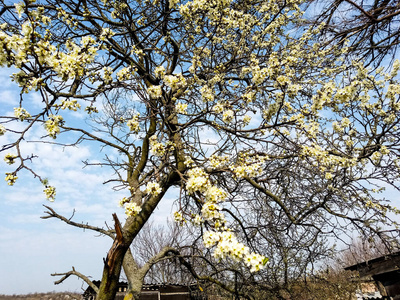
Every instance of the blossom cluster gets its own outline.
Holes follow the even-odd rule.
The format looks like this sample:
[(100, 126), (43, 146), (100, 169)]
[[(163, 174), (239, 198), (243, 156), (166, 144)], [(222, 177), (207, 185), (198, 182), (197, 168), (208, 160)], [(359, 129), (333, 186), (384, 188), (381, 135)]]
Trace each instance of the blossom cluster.
[(150, 143), (151, 151), (154, 155), (158, 156), (162, 156), (164, 155), (166, 150), (164, 145), (162, 143), (158, 142), (157, 137), (158, 136), (154, 135), (150, 137)]
[(80, 104), (76, 101), (78, 100), (63, 100), (62, 99), (60, 108), (64, 110), (67, 109), (72, 111), (76, 111), (81, 108)]
[(212, 185), (208, 187), (204, 194), (207, 201), (211, 202), (212, 203), (217, 203), (225, 201), (228, 195), (227, 192), (221, 189), (214, 185)]
[(179, 74), (173, 75), (165, 75), (163, 79), (165, 84), (173, 91), (175, 91), (182, 88), (186, 86), (186, 80), (184, 76), (180, 73)]
[[(72, 79), (78, 77), (83, 76), (87, 65), (93, 62), (98, 51), (100, 46), (96, 44), (95, 40), (91, 37), (82, 37), (82, 47), (76, 44), (72, 41), (66, 44), (66, 46), (69, 51), (65, 53), (61, 52), (57, 54), (59, 55), (49, 56), (53, 59), (48, 62), (59, 75), (63, 80)], [(82, 48), (86, 48), (86, 51), (82, 51)]]
[(161, 79), (164, 78), (165, 74), (165, 68), (163, 66), (159, 66), (155, 68), (154, 73), (156, 77)]
[(204, 219), (213, 222), (215, 227), (219, 228), (223, 227), (226, 221), (225, 219), (225, 215), (221, 212), (221, 207), (217, 204), (213, 202), (205, 202), (207, 203), (203, 204), (201, 212)]
[(212, 110), (216, 113), (220, 113), (224, 111), (224, 107), (222, 103), (219, 102), (213, 106)]
[(154, 196), (156, 196), (161, 193), (162, 190), (160, 186), (157, 182), (150, 182), (148, 183), (147, 183), (145, 192)]
[(244, 116), (242, 122), (243, 120), (243, 125), (245, 126), (249, 125), (252, 118), (251, 116), (247, 115)]
[(10, 165), (15, 163), (15, 159), (17, 158), (17, 155), (9, 153), (6, 156), (5, 154), (4, 160), (6, 163)]
[(129, 216), (134, 216), (140, 213), (142, 209), (141, 206), (137, 205), (136, 203), (132, 203), (130, 202), (125, 204), (125, 214)]
[[(63, 80), (73, 79), (83, 76), (86, 71), (88, 65), (93, 62), (97, 53), (101, 46), (93, 37), (87, 36), (82, 37), (80, 43), (76, 43), (71, 40), (67, 40), (65, 44), (65, 50), (62, 51), (50, 42), (46, 33), (44, 37), (42, 34), (43, 30), (50, 22), (50, 18), (44, 15), (44, 8), (39, 6), (36, 10), (29, 10), (29, 18), (21, 24), (20, 30), (15, 34), (7, 34), (0, 31), (0, 39), (2, 47), (5, 51), (0, 56), (0, 66), (9, 65), (11, 61), (17, 68), (21, 68), (22, 64), (28, 61), (30, 56), (34, 56), (42, 66), (44, 68), (50, 68)], [(34, 89), (37, 90), (42, 86), (42, 78), (37, 78), (33, 75), (21, 71), (18, 73), (13, 74), (13, 79), (22, 87), (24, 92)], [(61, 8), (59, 8), (58, 16), (73, 26), (74, 22), (70, 16)], [(25, 11), (22, 4), (18, 4), (16, 7), (19, 14)], [(19, 112), (17, 112), (18, 116), (27, 119)], [(32, 46), (32, 41), (35, 41), (34, 46)]]
[(132, 78), (134, 73), (137, 69), (135, 68), (130, 67), (126, 67), (121, 69), (117, 72), (116, 76), (119, 81), (123, 81), (128, 80)]
[(212, 155), (209, 159), (210, 166), (213, 168), (219, 168), (225, 166), (229, 163), (229, 156), (224, 156)]
[(92, 106), (87, 106), (85, 109), (85, 110), (89, 115), (93, 113), (98, 113), (98, 109), (96, 107)]
[(179, 114), (187, 114), (187, 112), (188, 104), (179, 102), (175, 105), (176, 112)]
[(0, 136), (4, 135), (5, 134), (7, 130), (6, 129), (3, 125), (0, 125)]
[(253, 177), (259, 176), (262, 172), (264, 163), (268, 158), (268, 156), (262, 155), (251, 155), (248, 153), (242, 153), (238, 160), (235, 164), (230, 165), (229, 167), (236, 177), (241, 178), (245, 177), (247, 176), (252, 178)]
[(203, 234), (203, 242), (206, 248), (217, 246), (213, 253), (214, 257), (218, 259), (223, 259), (229, 257), (236, 261), (243, 261), (251, 268), (251, 272), (255, 272), (263, 269), (268, 261), (265, 257), (259, 254), (253, 253), (255, 252), (250, 252), (249, 248), (242, 243), (238, 241), (236, 237), (233, 232), (229, 231), (217, 232), (219, 231), (208, 231)]
[(189, 156), (185, 156), (185, 160), (184, 162), (185, 166), (189, 167), (193, 167), (194, 165), (194, 160)]
[(27, 110), (21, 107), (16, 107), (18, 108), (14, 108), (14, 114), (20, 121), (24, 121), (24, 120), (29, 118), (32, 116), (26, 111)]
[[(268, 260), (264, 256), (254, 253), (250, 253), (249, 249), (243, 244), (238, 242), (234, 234), (226, 226), (226, 220), (221, 207), (220, 203), (225, 201), (228, 195), (225, 191), (216, 186), (211, 183), (209, 176), (203, 169), (198, 167), (190, 169), (187, 173), (188, 177), (186, 183), (186, 190), (190, 193), (200, 192), (204, 196), (205, 200), (201, 210), (201, 216), (195, 217), (192, 224), (200, 225), (205, 220), (214, 226), (215, 230), (206, 232), (203, 236), (203, 240), (206, 247), (215, 247), (213, 254), (216, 258), (222, 259), (228, 257), (238, 261), (244, 261), (250, 267), (252, 272), (262, 269)], [(243, 165), (243, 174), (254, 176), (260, 172), (261, 164), (265, 161), (265, 157), (251, 156), (244, 155), (242, 161), (247, 163), (247, 170)], [(229, 162), (229, 157), (214, 155), (210, 159), (210, 165), (215, 168), (225, 165)], [(240, 166), (235, 166), (234, 171), (239, 174), (237, 170)]]
[(162, 95), (162, 87), (159, 85), (153, 85), (148, 88), (147, 87), (147, 91), (151, 98), (156, 99), (161, 97)]
[(232, 110), (225, 110), (223, 114), (223, 122), (226, 123), (231, 123), (233, 121), (234, 117), (234, 111)]
[[(205, 232), (203, 235), (203, 240), (206, 247), (211, 247), (216, 246), (213, 255), (217, 258), (221, 259), (229, 257), (237, 261), (244, 261), (250, 267), (252, 272), (257, 271), (263, 268), (267, 261), (264, 256), (254, 253), (250, 253), (249, 249), (244, 244), (239, 243), (233, 232), (225, 226), (226, 222), (224, 214), (222, 212), (222, 207), (218, 203), (224, 202), (228, 196), (227, 192), (214, 185), (210, 182), (209, 175), (202, 169), (198, 167), (190, 169), (187, 173), (188, 177), (186, 184), (186, 190), (190, 193), (198, 192), (204, 195), (205, 201), (201, 210), (201, 216), (195, 214), (192, 223), (198, 226), (206, 220), (214, 226), (215, 230)], [(222, 157), (214, 155), (210, 161), (213, 165), (217, 166), (228, 161), (228, 157)], [(175, 218), (182, 222), (182, 215), (176, 213)]]
[(17, 176), (16, 176), (12, 173), (6, 173), (5, 181), (7, 181), (8, 185), (13, 186), (11, 185), (15, 185), (14, 184), (18, 178)]
[(55, 139), (60, 132), (60, 126), (62, 126), (64, 122), (62, 116), (58, 115), (50, 115), (48, 120), (45, 122), (44, 126), (49, 136)]
[(56, 191), (55, 187), (51, 186), (46, 186), (44, 190), (42, 191), (44, 192), (47, 199), (52, 202), (55, 200), (56, 192)]
[(216, 186), (211, 184), (208, 174), (204, 170), (200, 168), (196, 167), (191, 169), (187, 172), (188, 178), (186, 182), (186, 190), (191, 194), (196, 192), (200, 192), (205, 198), (205, 202), (202, 207), (202, 217), (207, 220), (213, 223), (216, 228), (224, 229), (225, 220), (225, 216), (221, 211), (221, 207), (217, 204), (226, 200), (228, 194), (223, 190)]
[(323, 150), (319, 145), (312, 145), (310, 146), (306, 145), (302, 145), (301, 156), (308, 157), (310, 162), (322, 172), (328, 172), (325, 177), (328, 179), (332, 178), (331, 173), (335, 171), (339, 167), (354, 167), (357, 163), (357, 158), (353, 157), (348, 158), (335, 155), (329, 154), (327, 150)]
[(209, 177), (207, 173), (202, 169), (197, 167), (197, 168), (190, 169), (187, 174), (188, 178), (186, 184), (186, 190), (191, 194), (198, 191), (201, 192), (206, 192), (210, 186)]
[(124, 206), (127, 202), (128, 204), (130, 200), (126, 197), (123, 197), (119, 202), (119, 206), (121, 207), (125, 207)]
[(200, 89), (200, 90), (202, 97), (202, 98), (204, 102), (209, 102), (214, 100), (214, 90), (208, 86), (206, 85)]
[(193, 214), (192, 217), (191, 221), (193, 225), (198, 226), (200, 226), (204, 221), (204, 219), (200, 216), (202, 215), (197, 214)]
[(174, 221), (180, 224), (182, 224), (186, 222), (185, 218), (183, 216), (182, 212), (176, 211), (176, 213), (175, 211), (173, 215), (174, 217)]
[(125, 208), (125, 214), (129, 216), (134, 216), (140, 213), (142, 209), (140, 205), (137, 205), (137, 204), (130, 201), (131, 200), (126, 197), (123, 197), (119, 202), (119, 206)]
[(113, 79), (112, 75), (113, 73), (113, 69), (110, 67), (103, 67), (102, 70), (102, 80), (106, 83), (111, 83)]
[(112, 37), (115, 33), (109, 28), (107, 28), (103, 27), (102, 30), (100, 37), (99, 36), (100, 41), (105, 41), (107, 39)]
[(135, 114), (131, 119), (127, 121), (127, 126), (129, 127), (130, 131), (135, 132), (133, 133), (138, 133), (140, 128), (139, 121), (139, 114)]

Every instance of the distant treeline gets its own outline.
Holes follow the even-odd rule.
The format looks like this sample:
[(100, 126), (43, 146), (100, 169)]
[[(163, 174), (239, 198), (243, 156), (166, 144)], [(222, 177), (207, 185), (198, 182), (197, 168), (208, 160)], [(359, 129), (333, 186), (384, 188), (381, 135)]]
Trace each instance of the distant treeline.
[(67, 300), (82, 299), (82, 295), (77, 293), (65, 292), (51, 292), (47, 293), (34, 293), (23, 295), (4, 295), (0, 294), (0, 300), (28, 300), (26, 299), (33, 300)]

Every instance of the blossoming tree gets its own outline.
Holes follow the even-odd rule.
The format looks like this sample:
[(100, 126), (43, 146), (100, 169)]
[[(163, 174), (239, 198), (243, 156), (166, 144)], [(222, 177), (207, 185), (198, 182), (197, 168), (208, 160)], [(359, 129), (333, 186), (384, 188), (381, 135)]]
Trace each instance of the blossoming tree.
[[(377, 232), (374, 221), (387, 222), (386, 215), (398, 211), (378, 197), (380, 181), (396, 187), (399, 171), (399, 62), (395, 63), (392, 71), (387, 74), (380, 70), (372, 74), (359, 62), (342, 64), (347, 49), (324, 44), (318, 40), (319, 28), (300, 28), (301, 1), (157, 0), (115, 0), (111, 1), (75, 0), (28, 0), (17, 3), (2, 0), (0, 34), (0, 65), (17, 69), (11, 78), (21, 89), (20, 106), (15, 108), (14, 115), (1, 117), (0, 133), (13, 136), (14, 142), (2, 146), (6, 162), (16, 167), (4, 177), (9, 185), (17, 185), (19, 172), (30, 172), (43, 183), (45, 196), (52, 202), (56, 197), (56, 188), (28, 165), (35, 156), (26, 156), (22, 144), (27, 132), (36, 126), (42, 126), (47, 131), (46, 142), (74, 132), (81, 135), (77, 142), (93, 142), (121, 156), (103, 164), (114, 169), (117, 177), (109, 179), (127, 191), (120, 203), (127, 215), (122, 225), (115, 215), (115, 231), (89, 227), (115, 238), (106, 258), (98, 299), (113, 299), (123, 264), (131, 284), (128, 295), (137, 299), (143, 278), (151, 264), (174, 249), (166, 249), (139, 271), (128, 248), (169, 189), (177, 189), (178, 210), (173, 214), (177, 222), (190, 222), (201, 229), (204, 245), (213, 250), (214, 257), (219, 260), (230, 259), (257, 273), (269, 260), (236, 233), (245, 226), (235, 226), (248, 220), (240, 214), (261, 199), (270, 212), (279, 211), (280, 219), (296, 226), (310, 226), (315, 219), (314, 229), (324, 225), (321, 214), (344, 220), (358, 228)], [(65, 121), (63, 115), (66, 110), (88, 112), (88, 124), (76, 126)], [(36, 93), (42, 100), (40, 110), (27, 103), (26, 93)], [(72, 225), (83, 226), (61, 216), (49, 207), (48, 217), (57, 217)], [(92, 130), (90, 122), (103, 128), (99, 134)], [(14, 122), (24, 125), (22, 130), (13, 128)]]

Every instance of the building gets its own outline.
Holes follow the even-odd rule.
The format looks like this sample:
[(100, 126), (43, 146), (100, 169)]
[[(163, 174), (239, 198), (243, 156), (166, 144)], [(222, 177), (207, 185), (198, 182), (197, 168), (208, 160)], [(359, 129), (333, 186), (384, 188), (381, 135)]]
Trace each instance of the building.
[[(140, 300), (206, 300), (208, 299), (207, 295), (198, 288), (197, 284), (188, 285), (168, 284), (144, 284), (140, 296)], [(124, 297), (128, 287), (128, 282), (120, 282), (118, 287), (118, 291), (115, 298), (117, 300), (122, 300)], [(89, 286), (82, 295), (84, 300), (94, 300), (96, 297), (95, 291)], [(96, 286), (100, 286), (100, 281), (92, 281)]]
[(345, 270), (356, 271), (358, 272), (361, 280), (370, 277), (374, 280), (382, 297), (381, 299), (387, 299), (400, 300), (400, 251), (390, 254), (386, 255), (373, 259), (356, 264), (345, 268)]

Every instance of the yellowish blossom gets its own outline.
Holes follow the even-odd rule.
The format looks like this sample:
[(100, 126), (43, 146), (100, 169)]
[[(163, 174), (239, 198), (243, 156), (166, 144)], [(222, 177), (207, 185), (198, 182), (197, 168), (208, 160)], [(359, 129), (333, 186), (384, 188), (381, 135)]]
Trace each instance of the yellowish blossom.
[(55, 139), (60, 132), (60, 126), (62, 126), (64, 122), (62, 116), (58, 115), (50, 115), (48, 120), (45, 122), (44, 126), (49, 136)]
[(174, 221), (181, 224), (186, 222), (185, 218), (184, 218), (182, 213), (178, 211), (177, 211), (173, 213), (174, 217)]
[(207, 190), (210, 186), (209, 178), (207, 173), (202, 169), (197, 167), (197, 168), (190, 169), (187, 174), (188, 174), (189, 179), (188, 177), (186, 184), (186, 188), (189, 193), (193, 193), (198, 191), (203, 192), (207, 191)]
[(165, 74), (165, 70), (164, 66), (159, 66), (155, 68), (154, 73), (156, 77), (156, 78), (163, 79)]
[(81, 108), (80, 104), (76, 101), (78, 100), (62, 100), (61, 105), (61, 109), (65, 110), (66, 109), (73, 111), (76, 111)]
[(135, 203), (126, 203), (125, 206), (125, 214), (129, 216), (135, 216), (140, 213), (142, 209), (141, 206), (140, 206)]
[(182, 114), (187, 114), (187, 112), (188, 104), (179, 102), (175, 105), (176, 111), (177, 113)]
[(127, 123), (128, 128), (129, 126), (130, 131), (135, 132), (133, 133), (138, 133), (140, 128), (139, 119), (140, 114), (135, 114)]
[(54, 202), (56, 194), (56, 190), (55, 187), (51, 186), (46, 186), (44, 190), (42, 191), (44, 192), (47, 199), (48, 200), (51, 202)]
[(171, 88), (172, 91), (175, 91), (186, 86), (186, 80), (180, 72), (179, 74), (173, 75), (167, 75), (163, 77), (164, 82), (167, 86)]
[(217, 113), (219, 113), (223, 112), (224, 108), (223, 104), (221, 103), (217, 103), (217, 104), (213, 106), (212, 110)]
[(234, 114), (233, 110), (225, 110), (223, 114), (223, 121), (228, 124), (232, 122), (234, 118)]
[(150, 182), (146, 185), (146, 188), (145, 192), (154, 196), (156, 196), (161, 193), (162, 190), (160, 186), (157, 182)]
[(252, 118), (251, 116), (247, 115), (246, 114), (243, 118), (243, 125), (245, 126), (249, 125)]
[(153, 135), (154, 136), (150, 137), (150, 144), (151, 148), (150, 150), (154, 155), (158, 156), (162, 156), (165, 154), (166, 150), (165, 146), (157, 140), (157, 136)]
[(156, 99), (156, 98), (160, 98), (162, 95), (162, 87), (159, 85), (153, 85), (148, 88), (147, 91), (150, 97)]
[(26, 111), (27, 110), (21, 107), (16, 107), (18, 108), (14, 108), (14, 114), (20, 121), (24, 121), (24, 120), (29, 118), (32, 116)]
[(17, 155), (9, 153), (6, 156), (5, 154), (4, 160), (7, 164), (11, 165), (15, 163), (15, 159), (17, 158)]
[(7, 184), (11, 186), (13, 186), (16, 181), (19, 178), (12, 173), (6, 173), (5, 181), (7, 181)]
[(97, 113), (98, 113), (98, 109), (96, 107), (92, 106), (87, 106), (85, 109), (85, 110), (88, 114)]

